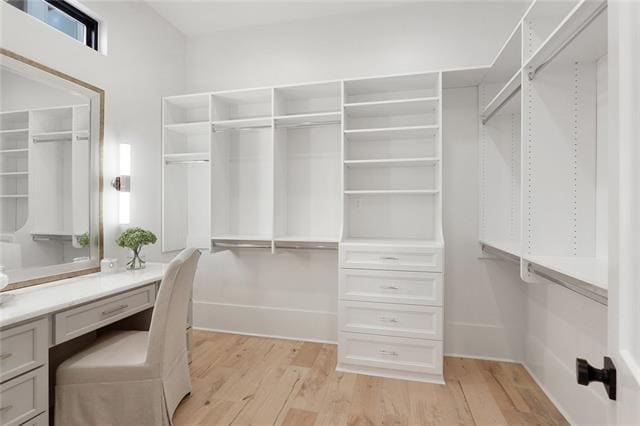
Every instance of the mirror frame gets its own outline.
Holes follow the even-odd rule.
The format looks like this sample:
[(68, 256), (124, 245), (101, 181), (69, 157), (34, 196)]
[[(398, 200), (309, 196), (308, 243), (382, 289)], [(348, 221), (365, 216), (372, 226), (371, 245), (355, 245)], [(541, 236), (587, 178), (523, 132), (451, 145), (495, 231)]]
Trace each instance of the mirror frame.
[[(97, 232), (98, 240), (97, 247), (98, 255), (97, 264), (90, 267), (83, 265), (75, 270), (71, 263), (30, 268), (33, 272), (33, 278), (30, 273), (25, 273), (26, 277), (22, 280), (11, 282), (3, 291), (11, 290), (93, 273), (100, 272), (100, 262), (104, 257), (103, 201), (103, 192), (104, 186), (103, 177), (104, 129), (105, 91), (96, 86), (16, 53), (7, 49), (0, 47), (0, 54), (28, 66), (32, 67), (73, 84), (80, 86), (90, 92), (95, 98), (97, 95), (99, 109), (98, 114), (98, 130), (97, 134), (98, 144), (97, 161), (93, 160), (91, 165), (95, 167), (97, 162), (98, 205)], [(95, 217), (92, 213), (91, 223), (95, 222)], [(91, 263), (96, 262), (92, 258)], [(52, 272), (47, 275), (47, 271)]]

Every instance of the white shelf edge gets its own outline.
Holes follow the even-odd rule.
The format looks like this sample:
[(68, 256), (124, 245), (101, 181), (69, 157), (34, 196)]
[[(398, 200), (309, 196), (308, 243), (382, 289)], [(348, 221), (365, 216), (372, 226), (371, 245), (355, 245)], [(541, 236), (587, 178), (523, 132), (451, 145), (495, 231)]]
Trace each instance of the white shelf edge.
[(437, 194), (441, 191), (437, 190), (428, 190), (424, 189), (422, 190), (418, 189), (416, 190), (345, 190), (343, 194), (352, 195), (380, 195), (391, 194), (389, 195), (397, 194), (401, 195), (405, 194), (409, 195), (413, 194), (420, 195), (420, 194), (433, 195)]
[(345, 129), (344, 132), (346, 134), (357, 134), (370, 133), (390, 131), (400, 131), (423, 130), (437, 130), (441, 127), (438, 125), (427, 125), (423, 126), (408, 126), (392, 127), (378, 128), (356, 129)]
[[(569, 44), (576, 31), (590, 20), (594, 14), (598, 15), (607, 8), (607, 4), (606, 0), (582, 0), (577, 4), (546, 39), (542, 43), (524, 64), (523, 69), (530, 70), (529, 73), (534, 72), (542, 65), (553, 59), (563, 44)], [(529, 77), (531, 80), (531, 73)]]
[[(582, 274), (573, 272), (571, 268), (561, 264), (563, 259), (568, 260), (584, 259), (584, 261), (593, 264), (604, 263), (595, 258), (558, 258), (535, 256), (523, 256), (523, 260), (528, 263), (528, 270), (532, 273), (537, 275), (547, 280), (560, 285), (602, 304), (607, 305), (608, 301), (608, 282), (603, 282), (597, 279), (587, 277)], [(605, 276), (608, 269), (605, 264)]]
[(440, 157), (417, 157), (415, 158), (408, 158), (386, 159), (353, 160), (344, 160), (344, 164), (350, 167), (363, 167), (381, 165), (381, 166), (388, 165), (397, 165), (401, 166), (406, 165), (423, 165), (427, 166), (436, 164), (440, 161)]
[(43, 132), (38, 133), (34, 133), (31, 135), (33, 139), (34, 138), (42, 137), (57, 136), (70, 135), (74, 132), (71, 130), (67, 130), (63, 131)]
[(490, 102), (486, 106), (481, 116), (483, 124), (489, 121), (492, 116), (496, 115), (499, 110), (514, 96), (521, 90), (521, 81), (522, 69), (519, 69), (510, 79)]
[(519, 264), (520, 260), (520, 249), (509, 245), (509, 243), (488, 241), (484, 240), (480, 240), (479, 242), (484, 252), (495, 255), (505, 259)]
[(28, 176), (29, 172), (27, 171), (23, 171), (25, 172), (0, 172), (0, 177), (23, 176)]
[(423, 97), (415, 98), (399, 99), (379, 101), (355, 102), (349, 103), (345, 103), (344, 106), (346, 108), (353, 108), (369, 106), (382, 106), (387, 105), (402, 104), (424, 102), (437, 102), (441, 99), (437, 95), (432, 97)]
[(307, 118), (326, 117), (336, 116), (337, 117), (341, 115), (341, 111), (327, 111), (325, 112), (308, 113), (302, 114), (279, 115), (272, 117), (276, 120), (299, 119)]
[(27, 128), (21, 128), (19, 129), (10, 129), (0, 130), (0, 135), (16, 133), (22, 133), (27, 132), (30, 130)]
[(28, 198), (28, 194), (0, 194), (0, 199), (15, 199)]
[(443, 241), (422, 239), (404, 239), (382, 238), (355, 238), (347, 237), (341, 241), (341, 244), (355, 246), (380, 245), (384, 246), (405, 247), (440, 247), (444, 246)]
[(21, 153), (24, 152), (28, 152), (29, 149), (27, 148), (17, 148), (15, 149), (10, 149), (0, 150), (0, 154)]
[(167, 129), (171, 130), (173, 128), (186, 128), (191, 127), (206, 126), (210, 125), (211, 121), (198, 121), (196, 122), (175, 123), (171, 124), (164, 124), (164, 128)]

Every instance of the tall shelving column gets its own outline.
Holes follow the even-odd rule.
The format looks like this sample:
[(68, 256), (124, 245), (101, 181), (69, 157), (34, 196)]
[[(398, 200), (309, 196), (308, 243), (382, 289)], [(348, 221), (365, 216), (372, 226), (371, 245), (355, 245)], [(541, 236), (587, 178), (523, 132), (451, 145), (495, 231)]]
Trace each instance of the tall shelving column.
[(343, 89), (343, 179), (344, 191), (343, 232), (340, 245), (340, 281), (338, 317), (338, 370), (390, 377), (442, 383), (443, 321), (443, 269), (442, 196), (441, 73), (426, 73), (345, 81)]

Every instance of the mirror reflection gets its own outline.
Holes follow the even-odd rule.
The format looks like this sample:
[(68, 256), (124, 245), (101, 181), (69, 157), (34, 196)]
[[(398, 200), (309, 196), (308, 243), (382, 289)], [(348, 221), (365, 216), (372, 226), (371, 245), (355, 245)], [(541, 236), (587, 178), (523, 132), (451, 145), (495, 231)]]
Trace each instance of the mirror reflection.
[(43, 81), (39, 81), (2, 66), (0, 70), (0, 265), (7, 271), (85, 261), (89, 259), (91, 242), (90, 217), (90, 166), (91, 162), (90, 123), (91, 111), (89, 98), (66, 88)]

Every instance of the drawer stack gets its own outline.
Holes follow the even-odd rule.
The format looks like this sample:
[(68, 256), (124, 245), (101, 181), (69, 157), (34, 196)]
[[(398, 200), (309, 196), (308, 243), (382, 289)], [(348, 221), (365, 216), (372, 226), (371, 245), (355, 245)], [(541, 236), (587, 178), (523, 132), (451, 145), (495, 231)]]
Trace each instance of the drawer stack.
[(443, 298), (442, 247), (434, 245), (399, 246), (351, 244), (345, 241), (340, 248), (340, 274), (338, 318), (338, 370), (396, 378), (436, 382), (442, 382), (443, 332)]
[(47, 425), (48, 389), (48, 323), (46, 318), (0, 331), (0, 424), (8, 426), (13, 425), (30, 424)]

